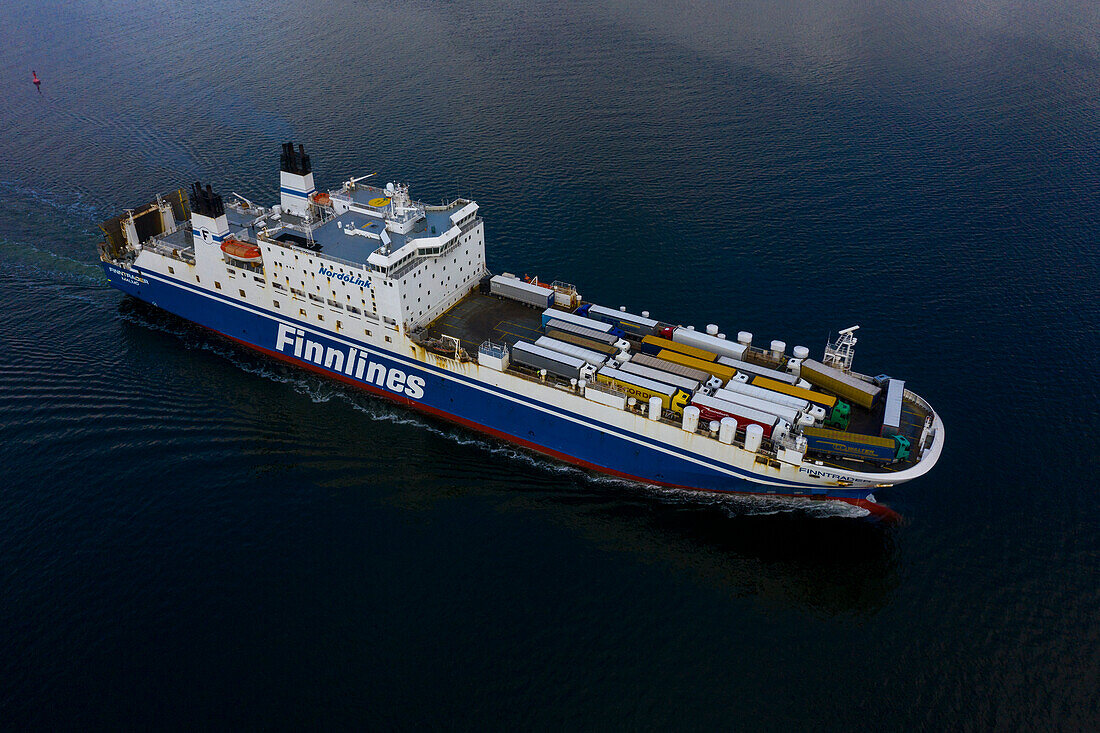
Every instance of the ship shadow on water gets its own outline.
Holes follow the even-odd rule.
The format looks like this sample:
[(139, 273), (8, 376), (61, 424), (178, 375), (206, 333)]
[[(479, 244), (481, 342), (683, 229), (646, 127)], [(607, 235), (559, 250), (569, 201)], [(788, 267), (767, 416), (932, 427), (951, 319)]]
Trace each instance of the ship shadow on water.
[(563, 482), (559, 490), (513, 491), (506, 505), (540, 510), (573, 529), (601, 549), (623, 553), (645, 563), (666, 568), (734, 597), (750, 597), (781, 606), (791, 606), (825, 616), (871, 617), (888, 604), (898, 583), (899, 558), (894, 536), (896, 525), (876, 523), (815, 506), (816, 502), (786, 503), (781, 499), (718, 496), (639, 485), (608, 486), (598, 478)]
[[(385, 496), (375, 498), (382, 503), (415, 512), (430, 511), (451, 500), (485, 499), (505, 513), (536, 513), (606, 551), (621, 553), (644, 563), (667, 568), (727, 594), (802, 609), (825, 616), (871, 617), (888, 603), (898, 582), (899, 557), (894, 538), (896, 523), (876, 521), (863, 509), (837, 501), (719, 494), (658, 487), (609, 477), (570, 466), (531, 451), (481, 434), (269, 358), (157, 308), (126, 297), (118, 313), (134, 329), (126, 335), (135, 350), (149, 349), (150, 328), (183, 341), (186, 346), (214, 353), (241, 370), (288, 386), (313, 402), (334, 402), (353, 409), (341, 415), (326, 414), (324, 420), (348, 421), (347, 429), (315, 434), (302, 426), (300, 434), (287, 435), (288, 442), (353, 466), (371, 451), (368, 438), (335, 440), (332, 435), (355, 436), (358, 420), (384, 421), (403, 431), (404, 447), (431, 458), (431, 470), (407, 470)], [(327, 489), (360, 493), (372, 486), (350, 471), (324, 484)], [(256, 396), (254, 402), (269, 401), (272, 395)]]

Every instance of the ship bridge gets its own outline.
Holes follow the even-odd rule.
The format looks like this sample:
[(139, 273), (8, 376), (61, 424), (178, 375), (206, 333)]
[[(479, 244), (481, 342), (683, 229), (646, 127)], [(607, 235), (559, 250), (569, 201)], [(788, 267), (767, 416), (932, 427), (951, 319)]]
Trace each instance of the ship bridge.
[(463, 210), (469, 202), (457, 201), (448, 206), (424, 207), (420, 215), (398, 223), (407, 225), (407, 231), (401, 231), (390, 219), (374, 216), (357, 209), (348, 209), (312, 229), (311, 233), (316, 249), (328, 256), (354, 264), (369, 265), (370, 269), (387, 274), (417, 257), (440, 255), (461, 232), (462, 227), (455, 227), (452, 217)]

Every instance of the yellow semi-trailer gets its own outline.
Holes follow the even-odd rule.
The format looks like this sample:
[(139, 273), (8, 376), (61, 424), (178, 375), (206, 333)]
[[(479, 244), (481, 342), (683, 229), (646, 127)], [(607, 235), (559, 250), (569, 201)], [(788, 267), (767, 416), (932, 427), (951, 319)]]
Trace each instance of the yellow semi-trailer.
[(798, 398), (823, 407), (829, 412), (838, 404), (838, 399), (834, 396), (791, 385), (765, 377), (757, 376), (750, 379), (749, 384), (783, 394)]
[(658, 355), (661, 350), (668, 350), (694, 357), (703, 361), (714, 362), (718, 357), (715, 353), (689, 345), (677, 342), (658, 336), (647, 336), (641, 340), (641, 352), (654, 355)]
[(800, 376), (811, 384), (834, 394), (866, 409), (871, 410), (879, 399), (882, 392), (881, 388), (835, 368), (811, 359), (806, 359), (801, 363)]
[(724, 383), (729, 381), (736, 373), (735, 369), (716, 363), (697, 358), (675, 351), (666, 349), (658, 352), (657, 357), (661, 359), (704, 371), (718, 378)]
[(596, 373), (596, 381), (603, 384), (614, 387), (637, 399), (639, 403), (648, 403), (651, 397), (656, 396), (661, 400), (662, 408), (680, 414), (691, 398), (690, 394), (681, 388), (629, 373), (610, 367), (603, 367)]

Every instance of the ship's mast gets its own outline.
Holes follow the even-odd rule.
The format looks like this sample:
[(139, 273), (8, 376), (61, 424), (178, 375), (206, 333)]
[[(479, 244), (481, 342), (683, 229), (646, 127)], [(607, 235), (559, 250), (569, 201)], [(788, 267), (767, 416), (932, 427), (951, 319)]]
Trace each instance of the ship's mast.
[(837, 340), (831, 343), (827, 341), (824, 352), (823, 363), (839, 369), (845, 372), (849, 372), (854, 358), (854, 348), (858, 340), (854, 335), (855, 331), (859, 329), (860, 325), (856, 325), (839, 331)]

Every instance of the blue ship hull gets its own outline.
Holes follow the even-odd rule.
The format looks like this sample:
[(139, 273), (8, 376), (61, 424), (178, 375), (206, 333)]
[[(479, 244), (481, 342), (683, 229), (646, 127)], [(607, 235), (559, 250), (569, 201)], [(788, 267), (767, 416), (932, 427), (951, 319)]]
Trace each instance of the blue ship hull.
[[(352, 348), (351, 359), (326, 365), (294, 354), (284, 336), (289, 332), (300, 332), (306, 327), (253, 305), (134, 267), (128, 270), (104, 262), (104, 268), (112, 287), (266, 354), (349, 383), (398, 402), (482, 432), (589, 469), (645, 483), (707, 491), (836, 499), (867, 506), (870, 489), (837, 488), (772, 480), (768, 484), (754, 481), (741, 469), (636, 435), (629, 435), (617, 427), (585, 417), (565, 413), (562, 409), (379, 348), (355, 339), (309, 330), (308, 339), (346, 356)], [(369, 379), (370, 373), (355, 373), (350, 362), (357, 359), (381, 366), (375, 373), (404, 374), (401, 380)]]

